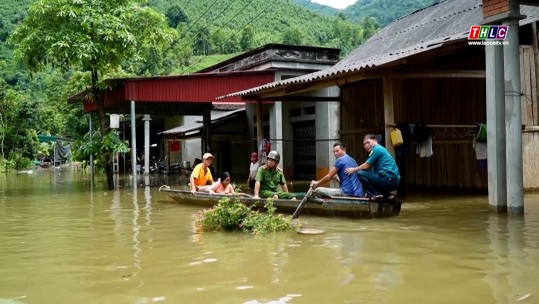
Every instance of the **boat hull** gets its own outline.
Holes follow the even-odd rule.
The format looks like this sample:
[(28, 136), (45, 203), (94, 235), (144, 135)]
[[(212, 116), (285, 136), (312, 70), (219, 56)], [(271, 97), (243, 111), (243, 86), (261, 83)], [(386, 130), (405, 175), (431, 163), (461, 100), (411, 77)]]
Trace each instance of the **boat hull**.
[[(373, 218), (397, 216), (400, 212), (402, 202), (391, 200), (372, 200), (367, 198), (345, 197), (331, 197), (333, 198), (323, 199), (323, 202), (308, 202), (301, 213), (304, 215), (338, 216), (357, 218)], [(195, 205), (203, 207), (212, 207), (222, 198), (228, 196), (220, 194), (196, 193), (194, 194), (186, 190), (177, 190), (166, 187), (161, 187), (160, 191), (165, 193), (174, 200), (179, 203), (184, 204)], [(277, 212), (291, 214), (296, 210), (302, 200), (291, 200), (275, 199), (272, 204), (277, 208)], [(242, 203), (248, 205), (255, 205), (254, 209), (263, 210), (267, 199), (257, 199), (246, 196), (238, 197)]]

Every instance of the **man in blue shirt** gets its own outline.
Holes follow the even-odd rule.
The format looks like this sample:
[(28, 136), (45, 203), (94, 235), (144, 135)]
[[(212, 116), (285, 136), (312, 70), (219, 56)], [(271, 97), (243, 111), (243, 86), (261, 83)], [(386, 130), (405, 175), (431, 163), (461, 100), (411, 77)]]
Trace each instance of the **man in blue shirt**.
[[(347, 174), (353, 175), (358, 175), (361, 183), (370, 197), (380, 198), (381, 196), (392, 199), (390, 192), (396, 190), (400, 181), (400, 176), (398, 168), (395, 161), (385, 148), (378, 144), (375, 134), (367, 134), (364, 138), (363, 143), (365, 150), (370, 153), (367, 159), (361, 166), (353, 168), (349, 168), (345, 170)], [(358, 172), (357, 174), (353, 173)]]
[[(315, 198), (328, 198), (332, 196), (351, 196), (360, 197), (364, 195), (362, 187), (357, 174), (348, 175), (345, 171), (346, 168), (352, 168), (357, 167), (357, 163), (353, 158), (346, 154), (345, 146), (341, 143), (335, 143), (333, 146), (333, 152), (336, 158), (336, 161), (334, 165), (330, 170), (328, 174), (318, 181), (311, 181), (311, 186), (315, 189), (313, 193)], [(331, 180), (336, 173), (339, 177), (340, 185), (340, 189), (321, 187), (317, 187), (321, 184), (323, 184)]]

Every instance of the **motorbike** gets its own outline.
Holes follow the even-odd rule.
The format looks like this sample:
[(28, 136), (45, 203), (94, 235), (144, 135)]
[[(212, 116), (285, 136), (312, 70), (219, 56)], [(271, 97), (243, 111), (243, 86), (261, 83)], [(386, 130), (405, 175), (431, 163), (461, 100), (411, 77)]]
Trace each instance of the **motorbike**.
[(184, 174), (189, 177), (192, 171), (192, 168), (188, 167), (189, 163), (187, 162), (177, 163), (172, 163), (171, 162), (170, 167), (167, 168), (167, 164), (163, 161), (157, 161), (156, 164), (157, 168), (157, 172), (168, 174), (166, 173), (175, 174)]
[(168, 173), (180, 173), (182, 168), (181, 169), (181, 165), (178, 163), (171, 163), (169, 168), (166, 163), (167, 162), (161, 161), (160, 160), (156, 162), (156, 169), (158, 173), (163, 173), (167, 174)]
[(152, 156), (149, 162), (149, 173), (156, 173), (158, 172), (158, 168), (157, 164), (158, 160), (157, 157), (153, 156)]

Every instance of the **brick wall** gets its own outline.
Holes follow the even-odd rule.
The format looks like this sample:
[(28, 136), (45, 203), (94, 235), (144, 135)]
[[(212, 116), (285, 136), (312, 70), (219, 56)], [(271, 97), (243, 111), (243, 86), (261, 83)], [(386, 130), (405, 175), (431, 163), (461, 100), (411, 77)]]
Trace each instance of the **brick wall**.
[(483, 0), (483, 17), (485, 18), (509, 11), (509, 1), (511, 0)]

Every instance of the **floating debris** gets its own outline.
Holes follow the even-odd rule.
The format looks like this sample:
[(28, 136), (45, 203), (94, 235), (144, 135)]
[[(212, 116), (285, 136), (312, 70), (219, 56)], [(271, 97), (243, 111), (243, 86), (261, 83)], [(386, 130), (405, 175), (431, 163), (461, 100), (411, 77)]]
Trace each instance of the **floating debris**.
[(526, 294), (522, 296), (517, 299), (518, 302), (523, 301), (531, 297), (531, 293), (527, 293), (529, 294)]
[(296, 232), (299, 234), (314, 235), (323, 234), (324, 232), (323, 230), (310, 228), (303, 228), (301, 229), (300, 229)]

